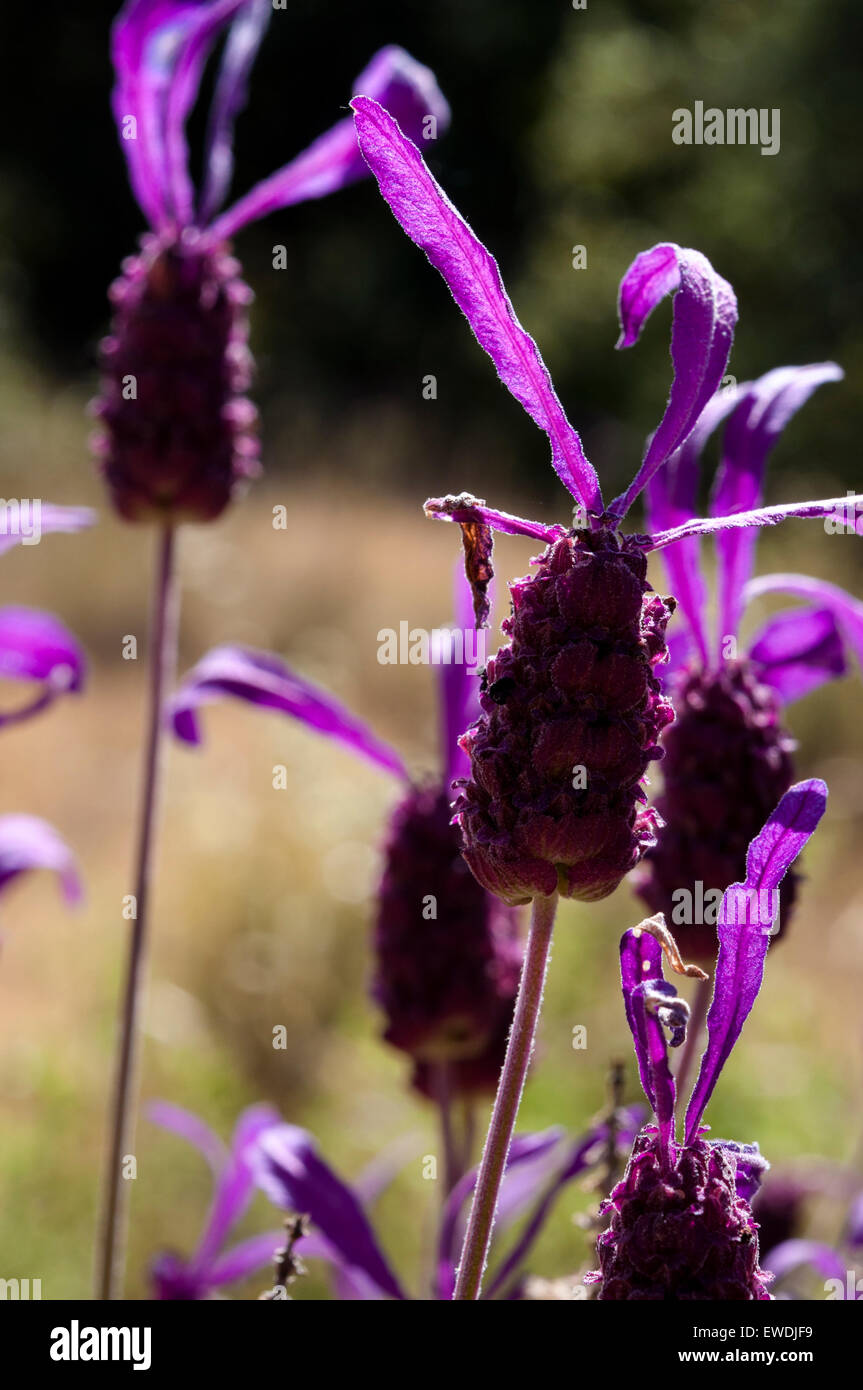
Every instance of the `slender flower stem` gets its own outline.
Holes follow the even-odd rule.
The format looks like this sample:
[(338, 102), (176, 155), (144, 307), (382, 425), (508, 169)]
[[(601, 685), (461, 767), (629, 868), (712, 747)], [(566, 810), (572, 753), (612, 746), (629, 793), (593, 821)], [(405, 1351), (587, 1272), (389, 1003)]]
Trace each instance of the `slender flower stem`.
[(712, 983), (709, 978), (697, 982), (693, 998), (687, 1032), (675, 1079), (677, 1096), (682, 1097), (684, 1089), (690, 1075), (700, 1042), (700, 1037), (706, 1018), (711, 997)]
[(174, 676), (177, 645), (178, 595), (175, 572), (176, 532), (167, 526), (160, 533), (151, 622), (149, 687), (146, 743), (135, 862), (135, 912), (130, 939), (125, 986), (121, 1003), (118, 1052), (110, 1114), (110, 1145), (97, 1258), (97, 1298), (112, 1300), (121, 1295), (125, 1251), (127, 1214), (127, 1186), (122, 1176), (122, 1163), (134, 1140), (138, 1045), (149, 933), (149, 895), (159, 794), (163, 713), (166, 695)]
[(436, 1095), (439, 1112), (444, 1163), (444, 1188), (443, 1197), (444, 1203), (461, 1175), (460, 1162), (453, 1123), (452, 1085), (451, 1068), (449, 1062), (443, 1061), (436, 1064)]
[(549, 957), (557, 900), (556, 893), (549, 897), (537, 897), (533, 902), (531, 923), (511, 1033), (482, 1158), (459, 1266), (453, 1300), (477, 1300), (479, 1296), (490, 1244), (499, 1193), (535, 1039)]

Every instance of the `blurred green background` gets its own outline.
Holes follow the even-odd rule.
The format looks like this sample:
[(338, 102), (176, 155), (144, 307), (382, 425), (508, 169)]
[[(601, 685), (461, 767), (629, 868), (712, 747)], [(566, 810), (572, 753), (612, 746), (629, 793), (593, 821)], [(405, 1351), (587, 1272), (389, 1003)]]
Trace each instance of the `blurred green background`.
[[(836, 358), (847, 379), (818, 393), (789, 429), (772, 461), (768, 494), (773, 501), (858, 492), (863, 360), (858, 222), (860, 13), (847, 3), (703, 4), (529, 4), (524, 0), (318, 6), (299, 0), (274, 15), (238, 133), (237, 192), (268, 173), (341, 115), (354, 76), (382, 42), (399, 42), (436, 70), (455, 117), (432, 162), (437, 176), (498, 258), (517, 311), (537, 340), (610, 498), (628, 481), (668, 392), (668, 306), (661, 308), (634, 351), (614, 354), (616, 285), (635, 253), (663, 238), (700, 248), (737, 289), (741, 316), (730, 370), (741, 380), (780, 364)], [(87, 904), (74, 918), (59, 909), (53, 883), (28, 881), (4, 898), (0, 991), (0, 1276), (42, 1278), (44, 1297), (87, 1296), (113, 1028), (124, 940), (145, 666), (120, 659), (125, 634), (144, 636), (153, 537), (110, 516), (88, 458), (86, 404), (96, 389), (96, 345), (107, 324), (106, 287), (141, 230), (108, 112), (107, 32), (113, 6), (92, 3), (84, 14), (55, 3), (9, 14), (0, 165), (0, 493), (99, 506), (99, 527), (3, 557), (3, 601), (53, 608), (85, 641), (92, 665), (86, 694), (5, 735), (3, 809), (46, 815), (75, 844), (87, 882)], [(455, 535), (421, 515), (425, 495), (467, 487), (506, 509), (563, 521), (570, 511), (540, 435), (502, 389), (436, 275), (397, 228), (369, 182), (322, 202), (282, 212), (242, 234), (237, 247), (257, 300), (252, 317), (267, 478), (222, 522), (183, 537), (183, 670), (218, 640), (273, 647), (367, 718), (423, 772), (436, 764), (433, 672), (377, 664), (378, 629), (446, 621)], [(392, 1142), (405, 1145), (404, 1170), (380, 1206), (380, 1229), (405, 1279), (417, 1290), (439, 1199), (420, 1162), (437, 1144), (431, 1113), (405, 1090), (406, 1064), (377, 1041), (379, 1021), (366, 997), (369, 910), (385, 816), (398, 788), (305, 731), (247, 708), (208, 711), (202, 751), (169, 750), (142, 1094), (190, 1106), (227, 1136), (242, 1105), (265, 1097), (318, 1134), (328, 1160), (347, 1177)], [(807, 884), (790, 936), (769, 960), (766, 987), (710, 1110), (714, 1132), (759, 1142), (778, 1168), (811, 1153), (857, 1163), (861, 1124), (863, 939), (858, 849), (863, 807), (858, 675), (792, 709), (801, 775), (824, 775), (832, 787), (828, 818), (806, 857)], [(642, 914), (625, 885), (609, 902), (562, 907), (537, 1064), (520, 1119), (524, 1129), (558, 1122), (577, 1130), (602, 1106), (609, 1060), (630, 1053), (616, 979), (618, 935)], [(191, 1251), (207, 1207), (209, 1179), (198, 1157), (142, 1120), (137, 1144), (129, 1291), (144, 1294), (146, 1261), (165, 1246)], [(781, 109), (781, 153), (770, 159), (751, 147), (678, 147), (671, 142), (671, 111), (694, 103)], [(863, 593), (859, 540), (798, 523), (761, 539), (758, 569), (801, 568)], [(584, 1267), (588, 1242), (569, 1218), (592, 1197), (568, 1194), (532, 1265), (543, 1275)], [(531, 545), (511, 539), (497, 549), (501, 576), (525, 573)], [(326, 1285), (314, 1272), (295, 1296), (325, 1297)], [(272, 764), (288, 765), (289, 790), (272, 790)], [(287, 245), (289, 270), (272, 270), (272, 245)], [(288, 506), (288, 531), (271, 529), (274, 504)], [(574, 1025), (588, 1026), (588, 1050), (571, 1050)], [(272, 1050), (274, 1025), (288, 1028), (288, 1051)], [(421, 399), (425, 374), (437, 376), (438, 400)], [(571, 269), (575, 244), (587, 247), (587, 270)], [(273, 1222), (261, 1201), (246, 1229)], [(833, 1237), (838, 1213), (825, 1213), (822, 1234)]]

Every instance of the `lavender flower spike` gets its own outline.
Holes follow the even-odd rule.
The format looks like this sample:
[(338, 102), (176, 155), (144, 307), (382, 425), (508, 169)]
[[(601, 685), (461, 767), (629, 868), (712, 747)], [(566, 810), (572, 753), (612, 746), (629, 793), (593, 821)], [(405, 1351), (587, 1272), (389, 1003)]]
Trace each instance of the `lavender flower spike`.
[[(110, 291), (115, 317), (102, 349), (103, 386), (95, 410), (101, 425), (94, 446), (116, 509), (127, 521), (212, 521), (259, 468), (256, 413), (246, 394), (253, 376), (246, 315), (251, 294), (226, 243), (242, 227), (277, 209), (334, 192), (366, 174), (349, 117), (340, 121), (305, 152), (220, 214), (233, 172), (233, 125), (246, 97), (248, 77), (272, 11), (270, 0), (128, 0), (114, 22), (111, 57), (117, 77), (111, 103), (133, 191), (151, 230)], [(431, 73), (398, 47), (382, 48), (358, 79), (358, 85), (392, 109), (409, 133), (430, 138), (446, 129), (450, 113)], [(191, 181), (185, 129), (212, 48), (226, 30), (227, 39), (216, 79), (207, 138), (203, 187), (199, 196)]]
[[(624, 1176), (603, 1207), (611, 1222), (598, 1241), (600, 1269), (587, 1280), (599, 1285), (599, 1299), (767, 1300), (769, 1278), (759, 1266), (758, 1228), (749, 1205), (767, 1165), (755, 1146), (703, 1138), (703, 1115), (721, 1071), (757, 998), (777, 909), (779, 884), (824, 815), (827, 792), (825, 784), (814, 778), (789, 789), (749, 848), (745, 882), (730, 885), (724, 895), (719, 916), (720, 948), (708, 1021), (708, 1043), (687, 1109), (683, 1143), (675, 1135), (675, 1084), (669, 1068), (663, 1029), (669, 1029), (672, 1047), (684, 1042), (688, 1009), (663, 977), (661, 947), (649, 932), (657, 931), (653, 918), (624, 934), (621, 943), (621, 975), (627, 1018), (631, 1027), (642, 1084), (657, 1120), (638, 1135)], [(660, 915), (659, 940), (669, 936)]]
[(655, 482), (697, 429), (724, 375), (737, 314), (733, 291), (699, 252), (667, 242), (637, 256), (620, 285), (621, 348), (634, 344), (652, 310), (665, 295), (673, 295), (672, 384), (668, 403), (631, 486), (606, 509), (597, 476), (564, 413), (537, 348), (515, 317), (495, 262), (427, 170), (419, 151), (378, 104), (363, 95), (352, 102), (361, 150), (397, 220), (440, 272), (504, 383), (550, 439), (553, 466), (576, 502), (575, 526), (569, 531), (510, 516), (467, 494), (427, 501), (427, 514), (461, 525), (480, 621), (484, 620), (483, 588), (492, 573), (492, 532), (496, 529), (538, 537), (548, 542), (533, 576), (513, 584), (513, 617), (503, 628), (510, 641), (489, 664), (480, 719), (462, 741), (472, 763), (456, 807), (466, 858), (482, 884), (511, 904), (559, 894), (590, 901), (608, 895), (655, 843), (659, 817), (644, 808), (643, 778), (649, 763), (661, 757), (660, 734), (674, 714), (659, 685), (657, 669), (667, 658), (664, 631), (672, 608), (652, 593), (645, 579), (648, 551), (677, 546), (698, 533), (770, 525), (797, 516), (826, 516), (837, 510), (837, 499), (775, 507), (744, 505), (731, 516), (668, 518), (655, 535), (620, 535), (619, 526), (642, 489)]

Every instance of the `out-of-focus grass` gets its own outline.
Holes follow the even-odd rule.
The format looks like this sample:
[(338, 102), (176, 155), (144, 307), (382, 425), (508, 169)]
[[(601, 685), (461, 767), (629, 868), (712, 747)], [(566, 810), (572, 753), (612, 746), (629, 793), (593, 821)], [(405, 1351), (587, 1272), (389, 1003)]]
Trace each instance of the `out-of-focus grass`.
[[(396, 783), (288, 721), (244, 706), (207, 709), (203, 749), (170, 748), (158, 866), (142, 1093), (191, 1107), (227, 1136), (243, 1105), (267, 1098), (290, 1120), (313, 1128), (329, 1161), (348, 1177), (389, 1144), (404, 1146), (403, 1169), (379, 1206), (379, 1230), (411, 1288), (422, 1289), (440, 1191), (422, 1177), (422, 1157), (437, 1150), (429, 1109), (406, 1092), (404, 1060), (377, 1042), (378, 1019), (365, 994), (370, 967), (368, 923), (384, 817), (400, 792)], [(0, 967), (0, 1276), (42, 1278), (45, 1298), (88, 1295), (116, 1003), (126, 934), (120, 904), (128, 891), (144, 687), (151, 534), (116, 522), (103, 510), (98, 529), (80, 537), (52, 537), (2, 558), (3, 600), (54, 608), (82, 636), (92, 660), (86, 693), (4, 737), (3, 809), (49, 817), (77, 848), (88, 888), (84, 909), (67, 915), (51, 882), (28, 880), (5, 896)], [(300, 670), (328, 687), (400, 748), (418, 775), (437, 765), (434, 675), (428, 668), (378, 664), (377, 631), (403, 620), (427, 629), (447, 620), (457, 535), (402, 502), (309, 485), (328, 459), (309, 457), (295, 484), (261, 485), (220, 524), (183, 535), (183, 670), (218, 640), (276, 648)], [(842, 1161), (856, 1152), (861, 1113), (862, 892), (858, 849), (863, 809), (859, 682), (855, 677), (815, 696), (792, 711), (801, 775), (824, 774), (833, 787), (828, 817), (806, 857), (807, 882), (789, 938), (769, 958), (765, 988), (710, 1108), (714, 1133), (759, 1142), (776, 1163), (816, 1151)], [(521, 1128), (560, 1123), (578, 1131), (602, 1105), (609, 1061), (626, 1057), (629, 1099), (638, 1094), (617, 983), (618, 936), (643, 914), (627, 887), (592, 909), (565, 903), (560, 913), (537, 1063), (526, 1093)], [(17, 402), (0, 447), (5, 493), (101, 503), (83, 445), (78, 396), (50, 393), (13, 373), (3, 391)], [(190, 1251), (206, 1214), (210, 1179), (200, 1158), (142, 1118), (135, 1151), (129, 1291), (145, 1294), (147, 1261), (165, 1246)], [(802, 568), (853, 586), (858, 542), (802, 523), (762, 538), (759, 569)], [(590, 1197), (574, 1192), (563, 1198), (533, 1264), (543, 1275), (566, 1273), (586, 1263), (587, 1239), (570, 1218)], [(503, 540), (497, 551), (501, 577), (525, 572), (531, 548), (525, 541)], [(243, 1229), (279, 1226), (259, 1198)], [(326, 1283), (314, 1270), (295, 1296), (325, 1297)], [(782, 497), (806, 496), (806, 477), (780, 479)], [(273, 530), (272, 507), (287, 504), (288, 530)], [(139, 660), (122, 660), (123, 638), (138, 636)], [(287, 766), (288, 789), (272, 789), (273, 765)], [(575, 1024), (588, 1027), (587, 1050), (570, 1045)], [(272, 1049), (274, 1026), (287, 1028), (287, 1050)], [(494, 498), (517, 511), (518, 497)]]

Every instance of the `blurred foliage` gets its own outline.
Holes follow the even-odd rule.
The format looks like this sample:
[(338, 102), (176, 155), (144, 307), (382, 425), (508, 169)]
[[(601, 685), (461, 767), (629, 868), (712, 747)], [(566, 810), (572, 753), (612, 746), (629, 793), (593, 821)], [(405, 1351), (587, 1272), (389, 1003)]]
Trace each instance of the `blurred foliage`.
[[(858, 190), (861, 15), (853, 0), (699, 3), (695, 0), (597, 0), (578, 12), (564, 0), (540, 6), (521, 0), (442, 0), (430, 7), (379, 0), (362, 7), (336, 0), (323, 16), (311, 0), (294, 0), (274, 17), (253, 77), (250, 104), (238, 123), (237, 193), (267, 175), (342, 115), (352, 81), (377, 46), (394, 40), (434, 67), (453, 108), (454, 124), (431, 160), (445, 187), (499, 259), (517, 309), (540, 343), (569, 412), (614, 491), (629, 477), (645, 434), (654, 427), (669, 386), (665, 314), (631, 353), (614, 355), (616, 285), (635, 252), (659, 239), (702, 249), (739, 292), (742, 316), (731, 370), (741, 379), (781, 364), (834, 356), (848, 372), (846, 384), (809, 408), (787, 456), (806, 460), (808, 473), (841, 471), (863, 412)], [(366, 183), (323, 201), (286, 210), (241, 233), (238, 248), (258, 297), (254, 322), (269, 469), (295, 473), (309, 451), (331, 450), (331, 481), (348, 476), (407, 490), (504, 487), (508, 477), (560, 507), (541, 438), (500, 388), (443, 287)], [(0, 278), (13, 343), (61, 378), (92, 377), (96, 343), (106, 324), (105, 288), (140, 230), (108, 108), (107, 30), (114, 6), (102, 0), (78, 9), (51, 0), (45, 6), (14, 8), (7, 20), (7, 51), (15, 54), (0, 101), (5, 138), (0, 173)], [(781, 109), (781, 151), (772, 158), (751, 147), (676, 146), (671, 141), (672, 111), (694, 103)], [(430, 371), (438, 377), (438, 401), (421, 400), (421, 378)], [(289, 269), (272, 271), (272, 246), (287, 245)], [(588, 270), (571, 269), (572, 245), (587, 246)], [(375, 436), (374, 450), (358, 450), (358, 432)], [(201, 111), (192, 125), (192, 148), (200, 147)]]

